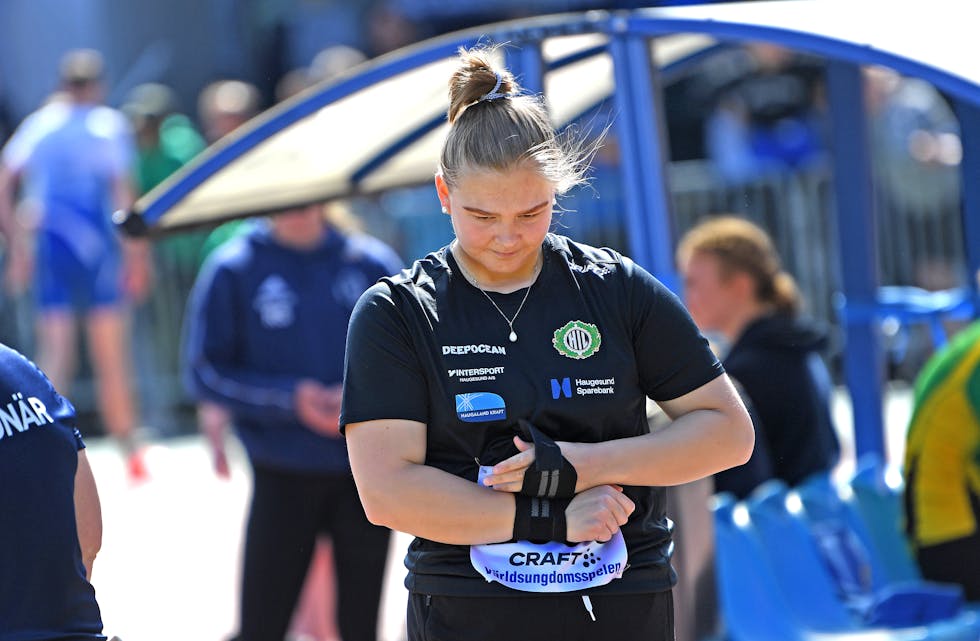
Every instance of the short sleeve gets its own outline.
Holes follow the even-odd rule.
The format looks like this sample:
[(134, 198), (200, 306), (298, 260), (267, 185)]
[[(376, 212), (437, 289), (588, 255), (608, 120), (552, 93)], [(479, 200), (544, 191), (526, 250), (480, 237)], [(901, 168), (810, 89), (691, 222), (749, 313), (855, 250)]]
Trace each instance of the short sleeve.
[(86, 448), (82, 435), (77, 426), (77, 413), (73, 404), (56, 390), (46, 375), (35, 365), (31, 363), (37, 373), (42, 379), (49, 393), (49, 398), (46, 409), (50, 416), (65, 430), (71, 432), (74, 445), (78, 451)]
[(625, 257), (624, 266), (627, 274), (634, 348), (641, 386), (645, 394), (657, 402), (674, 399), (693, 391), (724, 373), (723, 367), (678, 297), (652, 275)]
[(81, 434), (77, 427), (77, 414), (74, 405), (57, 391), (45, 373), (32, 361), (22, 354), (10, 348), (0, 346), (0, 361), (12, 362), (6, 359), (14, 359), (15, 365), (7, 370), (10, 377), (10, 372), (16, 372), (14, 380), (26, 388), (32, 390), (30, 394), (38, 397), (30, 402), (40, 401), (43, 413), (53, 424), (59, 426), (65, 435), (69, 435), (77, 450), (85, 449), (85, 445)]
[(23, 170), (29, 161), (36, 147), (44, 132), (42, 127), (41, 114), (36, 112), (27, 117), (8, 140), (2, 151), (2, 162), (11, 171), (17, 173)]
[(105, 160), (110, 173), (117, 177), (124, 177), (130, 174), (136, 162), (137, 153), (134, 133), (126, 117), (118, 111), (107, 107), (100, 107), (92, 112), (89, 116), (89, 127), (92, 132), (106, 141), (105, 151), (106, 155)]
[(342, 432), (347, 424), (380, 419), (403, 419), (427, 423), (429, 419), (428, 390), (424, 372), (406, 322), (391, 293), (391, 287), (385, 280), (369, 288), (360, 298), (352, 314), (348, 331), (341, 416), (340, 421)]

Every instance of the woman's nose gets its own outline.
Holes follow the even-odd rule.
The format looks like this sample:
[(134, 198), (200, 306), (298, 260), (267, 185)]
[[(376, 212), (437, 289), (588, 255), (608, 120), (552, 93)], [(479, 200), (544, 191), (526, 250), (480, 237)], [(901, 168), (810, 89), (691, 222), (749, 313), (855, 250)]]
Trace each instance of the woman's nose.
[(502, 222), (497, 225), (495, 232), (495, 240), (500, 244), (505, 246), (515, 244), (519, 238), (519, 235), (515, 227), (514, 223)]

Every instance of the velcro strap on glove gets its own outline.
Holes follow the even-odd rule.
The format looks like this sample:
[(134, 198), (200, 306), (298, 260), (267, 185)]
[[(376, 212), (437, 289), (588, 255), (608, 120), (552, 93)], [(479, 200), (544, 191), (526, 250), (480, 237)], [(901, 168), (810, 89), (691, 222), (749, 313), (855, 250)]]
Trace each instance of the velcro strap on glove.
[(519, 494), (515, 495), (516, 508), (513, 532), (514, 539), (535, 542), (559, 541), (564, 542), (566, 538), (567, 530), (565, 511), (571, 500), (566, 499), (550, 499), (526, 496)]
[(524, 479), (520, 493), (527, 496), (553, 499), (558, 498), (570, 498), (574, 497), (577, 480), (577, 473), (573, 465), (563, 457), (559, 446), (554, 441), (525, 419), (519, 419), (518, 423), (525, 439), (532, 439), (535, 449), (535, 462), (525, 470)]

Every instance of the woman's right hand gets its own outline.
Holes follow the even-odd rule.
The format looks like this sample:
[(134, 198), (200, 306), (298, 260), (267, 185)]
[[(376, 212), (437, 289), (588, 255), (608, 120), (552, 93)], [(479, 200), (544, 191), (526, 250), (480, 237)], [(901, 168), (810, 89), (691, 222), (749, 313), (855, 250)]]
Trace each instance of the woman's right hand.
[(591, 541), (606, 542), (624, 525), (635, 508), (635, 504), (623, 492), (620, 486), (601, 485), (587, 490), (576, 495), (566, 509), (566, 540), (573, 543)]

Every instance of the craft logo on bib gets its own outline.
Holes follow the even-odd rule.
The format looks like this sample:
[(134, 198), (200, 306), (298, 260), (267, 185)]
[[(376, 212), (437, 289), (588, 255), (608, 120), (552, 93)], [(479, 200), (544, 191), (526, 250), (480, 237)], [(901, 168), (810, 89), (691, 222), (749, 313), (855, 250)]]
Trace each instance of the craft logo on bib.
[(472, 567), (489, 582), (497, 582), (512, 589), (526, 592), (547, 593), (568, 592), (599, 587), (621, 577), (628, 565), (628, 554), (622, 532), (618, 529), (607, 543), (586, 542), (569, 545), (562, 542), (534, 543), (519, 541), (511, 543), (470, 546), (470, 559)]
[(554, 332), (553, 345), (557, 351), (568, 358), (577, 359), (584, 359), (590, 357), (598, 351), (601, 343), (601, 336), (596, 325), (577, 320), (569, 322)]
[(457, 394), (455, 398), (456, 404), (456, 412), (459, 419), (465, 422), (484, 422), (506, 419), (506, 408), (505, 403), (501, 396), (488, 392), (475, 392), (471, 393)]

